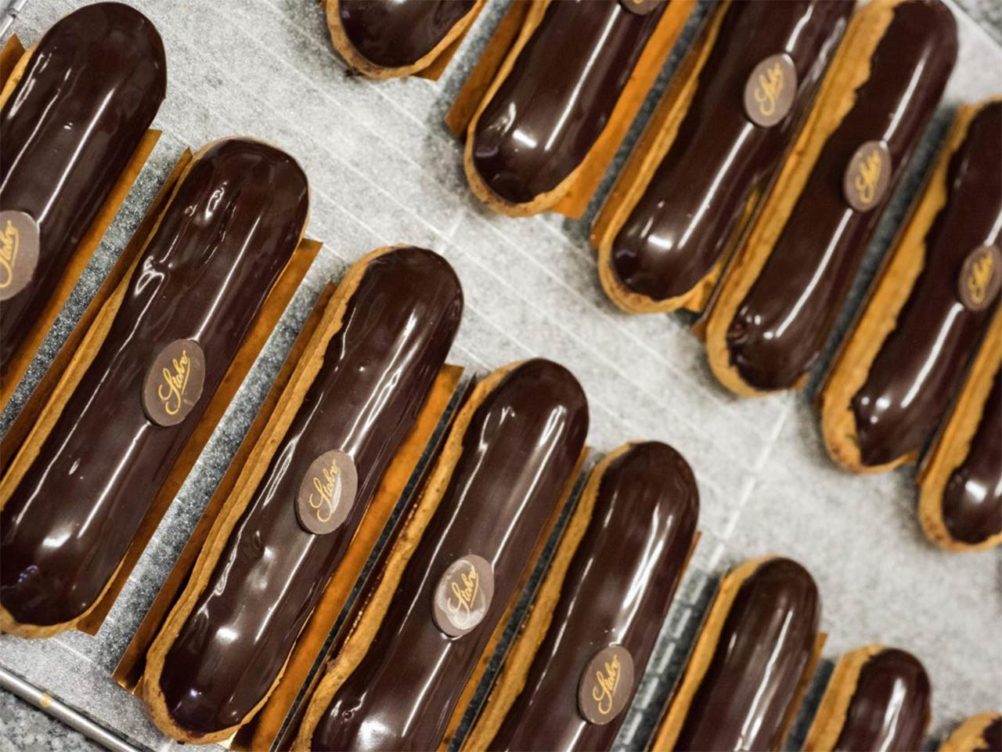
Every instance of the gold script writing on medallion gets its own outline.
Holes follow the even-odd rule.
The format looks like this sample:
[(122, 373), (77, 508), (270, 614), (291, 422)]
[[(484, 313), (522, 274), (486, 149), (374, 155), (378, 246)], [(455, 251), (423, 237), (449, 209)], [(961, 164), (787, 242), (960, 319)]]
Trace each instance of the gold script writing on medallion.
[(461, 574), (458, 581), (453, 581), (450, 585), (451, 595), (447, 601), (446, 606), (452, 614), (471, 614), (479, 589), (479, 576), (472, 564), (467, 564), (468, 570)]
[(316, 457), (302, 474), (295, 500), (295, 510), (300, 526), (309, 533), (316, 535), (324, 535), (334, 532), (346, 521), (354, 504), (358, 486), (358, 476), (352, 457), (339, 449), (331, 449)]
[(157, 391), (157, 395), (161, 402), (165, 413), (171, 416), (175, 415), (182, 409), (184, 396), (191, 370), (191, 360), (186, 350), (182, 350), (180, 358), (172, 358), (170, 368), (162, 368), (162, 381)]
[(880, 152), (875, 147), (866, 156), (860, 164), (854, 180), (854, 185), (862, 203), (869, 205), (875, 200), (877, 187), (880, 180), (883, 168), (883, 160)]
[(310, 493), (308, 503), (315, 511), (317, 519), (322, 523), (329, 522), (335, 511), (334, 493), (338, 472), (336, 460), (332, 459), (328, 467), (324, 467), (321, 474), (312, 478), (312, 483), (315, 493)]
[(775, 113), (778, 100), (783, 88), (784, 82), (783, 69), (777, 61), (767, 70), (759, 75), (754, 94), (755, 101), (762, 116), (769, 117)]
[(604, 663), (602, 670), (597, 671), (595, 675), (595, 684), (592, 690), (592, 697), (596, 703), (597, 710), (602, 715), (607, 715), (612, 712), (614, 705), (614, 698), (620, 682), (621, 670), (619, 659), (614, 656), (611, 660)]
[(964, 283), (966, 287), (968, 297), (973, 305), (980, 306), (985, 303), (995, 272), (995, 259), (992, 254), (986, 252), (977, 257), (972, 264)]
[(14, 280), (14, 266), (16, 262), (20, 243), (20, 235), (13, 223), (8, 219), (0, 232), (0, 290), (9, 287)]
[(186, 419), (199, 401), (204, 387), (206, 362), (204, 353), (200, 345), (192, 340), (177, 339), (169, 343), (157, 353), (145, 374), (142, 387), (142, 403), (145, 414), (155, 424), (165, 427), (177, 425)]
[(437, 627), (449, 637), (461, 637), (476, 628), (487, 615), (494, 593), (493, 569), (491, 563), (479, 555), (471, 553), (454, 560), (439, 577), (432, 598), (432, 617)]

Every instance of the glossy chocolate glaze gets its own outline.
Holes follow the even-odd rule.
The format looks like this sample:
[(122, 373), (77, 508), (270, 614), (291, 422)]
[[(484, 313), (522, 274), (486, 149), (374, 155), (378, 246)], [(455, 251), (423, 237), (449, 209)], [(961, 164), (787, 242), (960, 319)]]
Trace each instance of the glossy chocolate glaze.
[[(269, 293), (296, 248), (308, 213), (308, 183), (298, 164), (285, 153), (257, 142), (236, 139), (218, 142), (195, 162), (178, 187), (144, 250), (107, 335), (33, 462), (2, 510), (0, 601), (21, 624), (50, 625), (70, 621), (92, 605), (115, 573), (140, 524), (224, 376)], [(202, 397), (183, 422), (168, 429), (150, 422), (141, 405), (143, 381), (151, 361), (166, 344), (181, 338), (195, 340), (205, 352), (206, 364)]]
[(778, 749), (785, 717), (813, 653), (821, 611), (820, 597), (813, 578), (801, 565), (789, 559), (777, 558), (763, 562), (740, 586), (725, 620), (710, 663), (693, 698), (676, 744), (676, 749), (703, 750)]
[[(715, 42), (698, 77), (695, 93), (673, 142), (613, 242), (612, 261), (617, 278), (630, 290), (657, 300), (683, 295), (705, 277), (719, 260), (733, 231), (737, 228), (749, 198), (764, 191), (791, 140), (844, 31), (855, 0), (802, 0), (781, 3), (735, 2), (725, 11)], [(764, 58), (784, 52), (792, 57), (797, 71), (797, 95), (789, 114), (773, 127), (759, 127), (749, 119), (743, 106), (743, 91), (749, 74)]]
[(591, 521), (569, 566), (549, 629), (531, 665), (524, 688), (518, 696), (490, 746), (491, 750), (597, 750), (610, 748), (626, 715), (625, 711), (605, 725), (589, 724), (578, 710), (577, 687), (582, 673), (593, 655), (610, 644), (626, 646), (633, 659), (635, 677), (642, 676), (667, 613), (693, 541), (699, 509), (698, 491), (692, 471), (682, 456), (664, 444), (651, 442), (636, 445), (611, 463), (602, 478)]
[(909, 653), (898, 649), (884, 649), (867, 660), (860, 671), (835, 748), (855, 752), (890, 750), (917, 750), (922, 748), (922, 742), (930, 717), (931, 689), (929, 679), (920, 661)]
[(925, 239), (926, 254), (924, 266), (909, 297), (898, 316), (894, 330), (886, 338), (872, 364), (865, 383), (852, 399), (861, 456), (866, 464), (874, 465), (888, 462), (908, 453), (921, 450), (960, 388), (968, 364), (975, 353), (998, 303), (976, 312), (965, 307), (958, 294), (958, 279), (966, 257), (978, 246), (1002, 244), (1002, 138), (1002, 101), (986, 105), (971, 121), (966, 139), (950, 160), (946, 181), (947, 202), (934, 220)]
[(943, 492), (942, 513), (945, 525), (955, 539), (969, 543), (979, 543), (1002, 531), (1002, 438), (1002, 371), (996, 373), (989, 397), (983, 409), (983, 413), (967, 454), (963, 461), (952, 473)]
[[(431, 251), (409, 247), (394, 250), (371, 260), (345, 311), (342, 327), (328, 343), (323, 363), (252, 499), (237, 524), (192, 611), (166, 655), (160, 681), (168, 711), (177, 724), (197, 734), (218, 731), (241, 723), (272, 686), (328, 581), (341, 562), (387, 468), (411, 430), (450, 349), (461, 318), (463, 299), (459, 281), (449, 263)], [(359, 476), (355, 501), (343, 525), (327, 535), (313, 535), (300, 526), (295, 509), (298, 489), (311, 462), (330, 449), (340, 449), (353, 459)]]
[(101, 3), (78, 9), (54, 25), (37, 44), (21, 78), (0, 111), (0, 209), (26, 211), (40, 224), (39, 260), (30, 285), (0, 305), (0, 377), (4, 376), (14, 355), (52, 295), (65, 268), (129, 162), (165, 96), (166, 66), (162, 42), (153, 24), (135, 9), (116, 3)]
[[(739, 307), (726, 335), (733, 365), (749, 385), (764, 390), (791, 388), (815, 363), (836, 320), (882, 212), (942, 94), (957, 55), (956, 24), (949, 10), (938, 0), (906, 0), (893, 9), (893, 18), (870, 60), (870, 77), (856, 91), (855, 104), (828, 138), (764, 266)], [(869, 212), (851, 210), (842, 193), (843, 175), (855, 150), (865, 141), (885, 139), (891, 155), (892, 173), (888, 190)]]
[(618, 0), (562, 0), (548, 4), (543, 18), (479, 118), (473, 136), (473, 160), (476, 170), (494, 193), (511, 203), (526, 203), (558, 186), (582, 161), (605, 128), (636, 63), (662, 15), (664, 6), (644, 16), (625, 10)]
[(445, 37), (474, 7), (476, 0), (339, 0), (339, 17), (345, 33), (357, 51), (373, 64), (388, 68), (403, 67), (413, 64), (431, 52)]
[[(476, 409), (462, 440), (462, 451), (446, 491), (401, 579), (398, 589), (364, 658), (333, 698), (314, 733), (313, 748), (366, 750), (391, 749), (429, 750), (439, 745), (460, 695), (527, 568), (534, 566), (529, 556), (544, 533), (580, 458), (588, 428), (588, 410), (584, 393), (574, 377), (562, 367), (546, 360), (531, 360), (510, 371)], [(449, 638), (432, 621), (432, 595), (442, 574), (454, 560), (467, 554), (478, 554), (491, 563), (494, 573), (494, 595), (486, 616), (473, 631), (459, 638)]]

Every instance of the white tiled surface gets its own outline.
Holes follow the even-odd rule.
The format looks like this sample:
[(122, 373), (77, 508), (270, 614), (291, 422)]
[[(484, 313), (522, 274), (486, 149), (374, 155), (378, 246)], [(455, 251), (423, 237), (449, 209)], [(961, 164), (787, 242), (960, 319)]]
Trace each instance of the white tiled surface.
[[(310, 235), (325, 242), (325, 249), (164, 521), (98, 637), (70, 634), (42, 642), (0, 638), (0, 662), (147, 747), (172, 747), (148, 723), (139, 704), (110, 680), (111, 671), (231, 456), (317, 292), (349, 262), (376, 246), (403, 241), (435, 248), (453, 262), (462, 280), (468, 305), (452, 360), (482, 371), (531, 354), (553, 358), (573, 369), (588, 393), (592, 410), (591, 444), (603, 451), (635, 437), (669, 441), (688, 457), (701, 483), (703, 540), (665, 631), (654, 672), (641, 685), (638, 704), (657, 704), (677, 671), (717, 578), (734, 561), (772, 551), (800, 558), (816, 576), (823, 595), (828, 660), (859, 644), (877, 641), (903, 646), (921, 656), (934, 680), (934, 735), (940, 735), (962, 716), (1002, 704), (1000, 553), (949, 557), (925, 544), (913, 518), (914, 490), (910, 471), (862, 479), (839, 472), (823, 456), (812, 408), (803, 394), (737, 402), (712, 382), (699, 344), (680, 317), (627, 317), (614, 310), (601, 293), (585, 237), (588, 224), (554, 216), (516, 220), (488, 214), (473, 201), (462, 174), (460, 150), (441, 127), (442, 114), (506, 2), (492, 0), (442, 81), (409, 80), (378, 83), (347, 76), (328, 45), (321, 9), (310, 0), (130, 0), (157, 23), (168, 49), (169, 91), (157, 122), (165, 134), (56, 328), (43, 358), (28, 376), (35, 380), (124, 244), (181, 150), (225, 135), (252, 135), (274, 142), (298, 157), (310, 177), (312, 192)], [(947, 95), (948, 106), (1001, 90), (1002, 51), (969, 19), (961, 14), (961, 59)], [(30, 0), (14, 28), (27, 43), (78, 3), (67, 0)], [(634, 712), (621, 741), (649, 723), (650, 713)], [(933, 143), (949, 118), (944, 109), (929, 135)], [(10, 733), (0, 743), (18, 749), (24, 736)], [(19, 711), (7, 725), (27, 723)], [(900, 195), (893, 214), (900, 216), (905, 196)], [(915, 188), (917, 169), (903, 192)], [(882, 241), (894, 228), (886, 221)]]

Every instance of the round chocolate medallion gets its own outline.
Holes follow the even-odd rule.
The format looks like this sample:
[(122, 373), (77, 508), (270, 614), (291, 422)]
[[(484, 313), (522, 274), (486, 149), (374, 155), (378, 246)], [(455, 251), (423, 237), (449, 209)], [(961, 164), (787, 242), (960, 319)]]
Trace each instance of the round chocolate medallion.
[(179, 424), (185, 419), (197, 403), (202, 393), (205, 371), (205, 358), (202, 348), (193, 340), (179, 339), (170, 343), (159, 352), (148, 369), (143, 383), (142, 402), (145, 413), (152, 422), (165, 427)]
[(988, 307), (996, 297), (1002, 284), (1002, 271), (1000, 267), (1002, 256), (998, 247), (989, 245), (984, 245), (977, 248), (967, 256), (962, 266), (958, 281), (958, 295), (965, 307), (973, 311), (981, 311)]
[(31, 281), (38, 261), (40, 237), (38, 224), (33, 217), (22, 211), (5, 210), (0, 212), (0, 301), (8, 300), (23, 290)]
[(348, 454), (338, 450), (330, 450), (316, 458), (309, 466), (301, 482), (296, 502), (296, 513), (301, 526), (309, 532), (319, 535), (331, 533), (344, 523), (355, 501), (358, 481), (356, 468), (352, 459)]
[(880, 202), (888, 189), (892, 168), (890, 152), (884, 141), (868, 141), (857, 148), (849, 162), (843, 177), (843, 191), (845, 199), (852, 208), (861, 212), (867, 211)]
[(618, 645), (611, 645), (597, 652), (587, 664), (580, 678), (578, 690), (578, 706), (583, 717), (590, 723), (597, 725), (603, 725), (612, 721), (626, 706), (633, 692), (634, 680), (634, 667), (632, 657), (627, 649)]
[(664, 3), (666, 0), (620, 0), (621, 6), (628, 11), (637, 15), (646, 15), (652, 12)]
[(471, 554), (458, 559), (451, 564), (440, 578), (433, 597), (433, 619), (440, 630), (451, 637), (459, 637), (473, 630), (485, 617), (492, 601), (494, 590), (493, 570), (491, 564), (481, 556)]
[(758, 126), (769, 127), (782, 121), (789, 112), (792, 107), (797, 89), (797, 72), (792, 58), (786, 52), (767, 57), (757, 64), (748, 78), (744, 90), (744, 108), (749, 119)]

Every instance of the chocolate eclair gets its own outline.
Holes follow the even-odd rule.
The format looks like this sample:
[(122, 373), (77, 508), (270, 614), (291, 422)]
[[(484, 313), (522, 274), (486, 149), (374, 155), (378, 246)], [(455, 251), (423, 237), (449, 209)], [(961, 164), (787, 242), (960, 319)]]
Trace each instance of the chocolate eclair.
[(802, 387), (833, 328), (882, 213), (940, 99), (958, 54), (956, 21), (941, 0), (873, 0), (854, 16), (817, 97), (811, 112), (761, 210), (726, 271), (710, 305), (705, 330), (710, 366), (722, 385), (743, 396)]
[(821, 602), (813, 577), (799, 564), (786, 558), (769, 557), (748, 561), (732, 570), (723, 580), (686, 667), (681, 683), (674, 693), (654, 739), (652, 749), (709, 750), (780, 749), (816, 660)]
[(1002, 752), (1002, 714), (995, 712), (987, 712), (970, 717), (960, 724), (944, 742), (940, 748), (940, 752)]
[(849, 750), (857, 752), (888, 750), (920, 750), (931, 715), (931, 688), (929, 678), (921, 662), (909, 652), (879, 645), (871, 645), (849, 652), (840, 659), (829, 682), (805, 743), (806, 752), (829, 752), (833, 750)]
[(90, 612), (112, 581), (133, 539), (216, 392), (228, 374), (240, 347), (301, 240), (308, 214), (308, 187), (305, 175), (292, 157), (270, 145), (232, 138), (206, 146), (186, 168), (131, 269), (98, 314), (73, 364), (56, 387), (50, 402), (0, 483), (0, 629), (25, 636), (45, 636), (71, 628)]
[(977, 107), (961, 107), (937, 164), (900, 238), (888, 257), (860, 317), (833, 364), (820, 398), (822, 430), (829, 454), (845, 468), (858, 472), (879, 471), (916, 460), (956, 395), (997, 308), (1002, 272), (1002, 172), (996, 168), (1002, 163), (1002, 98)]
[(99, 3), (78, 9), (55, 24), (17, 63), (0, 96), (0, 281), (0, 381), (21, 376), (10, 372), (12, 361), (42, 316), (68, 268), (133, 159), (166, 93), (166, 64), (163, 44), (153, 24), (138, 11), (120, 3)]
[(635, 313), (669, 311), (680, 307), (701, 311), (729, 253), (754, 212), (805, 115), (851, 15), (855, 0), (802, 0), (779, 3), (725, 1), (716, 6), (657, 109), (595, 223), (591, 242), (599, 252), (599, 276), (607, 296), (623, 310)]
[(478, 14), (485, 0), (325, 0), (327, 23), (333, 46), (342, 59), (353, 69), (367, 76), (378, 79), (409, 76), (427, 69), (461, 39)]
[(985, 550), (1002, 544), (1002, 403), (1002, 311), (996, 313), (991, 330), (959, 397), (923, 462), (919, 477), (919, 519), (926, 536), (938, 546), (954, 552)]
[(458, 415), (412, 515), (391, 548), (385, 564), (340, 650), (336, 653), (307, 708), (296, 743), (297, 748), (334, 749), (436, 749), (453, 734), (497, 644), (581, 464), (588, 425), (587, 401), (579, 384), (564, 367), (539, 358), (503, 368), (479, 383)]
[(573, 749), (594, 750), (611, 748), (655, 644), (694, 543), (699, 507), (697, 483), (686, 460), (672, 448), (657, 441), (625, 445), (608, 456), (593, 470), (534, 603), (531, 614), (508, 656), (480, 717), (463, 748), (477, 750)]
[(519, 32), (466, 129), (465, 169), (473, 192), (492, 209), (513, 215), (533, 214), (553, 207), (570, 193), (594, 151), (597, 182), (630, 124), (694, 3), (689, 0), (531, 0)]
[(141, 690), (157, 726), (175, 739), (202, 744), (226, 739), (261, 708), (280, 677), (299, 636), (329, 582), (352, 554), (351, 546), (389, 465), (411, 431), (455, 338), (463, 307), (462, 289), (453, 269), (441, 256), (424, 249), (402, 246), (377, 250), (356, 263), (345, 276), (326, 309), (309, 350), (315, 354), (302, 359), (270, 421), (279, 428), (267, 431), (248, 459), (209, 535), (188, 581), (147, 654)]

